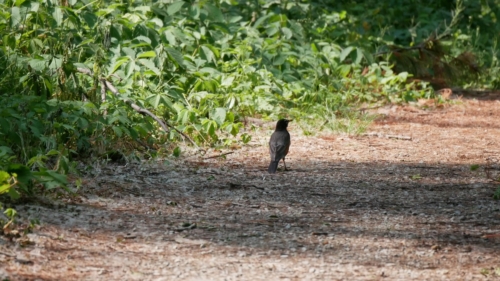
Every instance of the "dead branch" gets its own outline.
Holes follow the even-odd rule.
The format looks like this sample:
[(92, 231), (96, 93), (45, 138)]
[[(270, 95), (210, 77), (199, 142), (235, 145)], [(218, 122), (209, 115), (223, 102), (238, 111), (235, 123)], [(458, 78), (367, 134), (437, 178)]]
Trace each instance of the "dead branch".
[[(124, 101), (131, 106), (134, 110), (143, 115), (148, 115), (156, 121), (162, 127), (164, 131), (168, 133), (169, 131), (168, 127), (172, 128), (184, 137), (188, 139), (195, 147), (199, 149), (199, 146), (190, 138), (186, 135), (167, 123), (163, 122), (161, 118), (158, 117), (150, 111), (144, 108), (142, 108), (129, 99), (125, 99)], [(102, 77), (100, 80), (103, 85), (108, 89), (116, 96), (120, 96), (120, 94), (116, 88), (112, 83)], [(93, 77), (92, 71), (88, 69), (82, 68), (77, 68), (78, 73), (79, 72)]]
[(205, 159), (211, 159), (225, 156), (231, 154), (235, 153), (233, 152), (225, 152), (227, 153), (223, 153), (218, 155), (202, 158)]
[(361, 135), (366, 136), (374, 136), (384, 138), (389, 138), (405, 140), (412, 140), (412, 138), (411, 136), (397, 135), (388, 135), (377, 133), (366, 133)]

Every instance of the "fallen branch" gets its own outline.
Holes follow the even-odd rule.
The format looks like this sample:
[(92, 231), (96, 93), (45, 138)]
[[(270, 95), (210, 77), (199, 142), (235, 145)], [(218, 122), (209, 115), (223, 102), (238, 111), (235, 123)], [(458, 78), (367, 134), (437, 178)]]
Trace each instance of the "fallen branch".
[(397, 135), (388, 135), (377, 133), (366, 133), (361, 135), (366, 136), (374, 136), (384, 138), (389, 138), (405, 140), (412, 140), (412, 138), (411, 136)]
[(233, 153), (235, 152), (226, 152), (228, 153), (223, 153), (219, 155), (212, 156), (204, 158), (202, 159), (210, 159), (215, 158), (222, 157), (226, 155), (228, 155)]

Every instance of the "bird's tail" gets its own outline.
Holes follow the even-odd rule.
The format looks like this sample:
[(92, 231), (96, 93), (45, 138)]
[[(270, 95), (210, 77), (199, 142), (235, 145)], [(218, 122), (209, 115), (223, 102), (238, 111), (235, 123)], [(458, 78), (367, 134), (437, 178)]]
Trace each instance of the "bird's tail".
[(271, 173), (275, 173), (277, 170), (279, 162), (279, 160), (277, 161), (271, 161), (269, 166), (268, 168), (268, 172)]

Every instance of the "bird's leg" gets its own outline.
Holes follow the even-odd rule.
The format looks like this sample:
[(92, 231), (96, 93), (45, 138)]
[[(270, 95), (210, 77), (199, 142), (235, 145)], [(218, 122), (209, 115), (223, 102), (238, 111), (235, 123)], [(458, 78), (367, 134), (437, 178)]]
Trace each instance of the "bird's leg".
[(284, 167), (284, 171), (287, 171), (286, 165), (285, 158), (283, 158)]

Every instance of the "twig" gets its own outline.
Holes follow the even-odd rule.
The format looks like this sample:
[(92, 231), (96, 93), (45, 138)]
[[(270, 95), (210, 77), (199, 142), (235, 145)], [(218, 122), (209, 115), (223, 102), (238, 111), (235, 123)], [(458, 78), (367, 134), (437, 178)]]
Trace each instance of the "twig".
[(2, 254), (9, 257), (16, 257), (16, 255), (8, 253), (1, 251), (0, 250), (0, 254)]
[(215, 158), (222, 157), (226, 155), (228, 155), (233, 153), (235, 152), (226, 152), (228, 153), (223, 153), (219, 155), (212, 156), (203, 158), (204, 159), (210, 159)]
[[(106, 87), (104, 83), (101, 83), (101, 102), (105, 102), (106, 100)], [(107, 110), (106, 108), (103, 112), (103, 115), (106, 116), (107, 114)]]
[(389, 138), (405, 140), (412, 140), (412, 138), (411, 136), (397, 135), (387, 135), (376, 133), (366, 133), (361, 135), (366, 136), (373, 136), (385, 138)]

